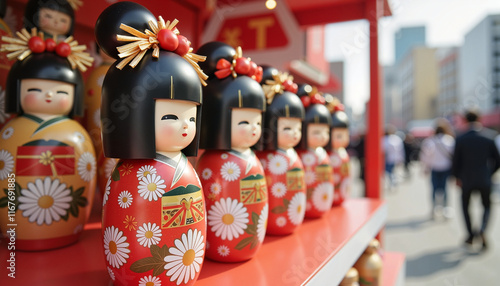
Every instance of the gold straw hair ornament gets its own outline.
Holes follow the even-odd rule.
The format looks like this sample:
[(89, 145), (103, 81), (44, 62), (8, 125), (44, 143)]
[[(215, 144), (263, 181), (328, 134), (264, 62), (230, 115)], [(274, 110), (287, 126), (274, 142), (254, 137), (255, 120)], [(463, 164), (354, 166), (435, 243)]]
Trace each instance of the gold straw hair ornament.
[(284, 92), (284, 91), (288, 91), (293, 93), (297, 93), (298, 87), (293, 81), (293, 77), (286, 72), (280, 72), (273, 74), (272, 79), (267, 79), (264, 83), (263, 88), (265, 95), (268, 104), (271, 104), (273, 99), (276, 94), (280, 94)]
[(133, 68), (139, 63), (149, 49), (153, 49), (152, 57), (159, 58), (159, 54), (160, 48), (169, 51), (174, 52), (181, 56), (191, 64), (196, 71), (202, 84), (206, 86), (205, 80), (209, 77), (199, 67), (198, 62), (204, 62), (207, 58), (193, 53), (193, 49), (190, 45), (190, 41), (185, 37), (179, 34), (179, 30), (175, 27), (179, 21), (175, 18), (172, 22), (168, 21), (166, 23), (160, 15), (157, 22), (149, 21), (148, 24), (151, 30), (146, 29), (144, 33), (136, 29), (122, 23), (119, 28), (133, 36), (121, 35), (117, 35), (117, 40), (130, 43), (117, 47), (119, 56), (122, 60), (116, 67), (121, 70), (128, 64)]
[(6, 57), (10, 60), (16, 58), (21, 61), (33, 53), (54, 52), (59, 56), (67, 58), (70, 64), (73, 69), (77, 68), (84, 73), (90, 65), (91, 66), (94, 59), (90, 55), (89, 53), (84, 52), (86, 45), (78, 45), (78, 42), (71, 36), (62, 41), (56, 42), (55, 38), (50, 38), (44, 39), (44, 36), (42, 32), (38, 32), (36, 28), (32, 28), (30, 34), (25, 28), (20, 31), (16, 32), (17, 38), (13, 37), (3, 36), (2, 39), (5, 43), (1, 44), (0, 52), (9, 52)]
[(79, 0), (67, 0), (67, 1), (69, 4), (73, 9), (73, 10), (77, 10), (83, 5), (83, 1)]

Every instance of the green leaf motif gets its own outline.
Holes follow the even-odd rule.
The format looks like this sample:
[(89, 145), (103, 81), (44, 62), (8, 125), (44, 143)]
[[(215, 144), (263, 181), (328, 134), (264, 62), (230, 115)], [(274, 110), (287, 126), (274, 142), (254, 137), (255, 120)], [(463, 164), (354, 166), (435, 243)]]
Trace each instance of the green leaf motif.
[(237, 250), (241, 250), (249, 244), (255, 239), (255, 236), (249, 236), (251, 237), (247, 237), (241, 240), (235, 247)]
[(252, 213), (252, 221), (254, 225), (257, 225), (258, 224), (259, 216), (257, 213), (253, 212)]
[(8, 199), (7, 197), (4, 197), (0, 198), (0, 208), (4, 208), (7, 207), (8, 203)]
[(251, 246), (250, 244), (250, 249), (252, 249), (256, 247), (257, 247), (257, 246), (259, 243), (259, 241), (257, 237), (255, 235), (254, 238), (252, 241)]
[(280, 214), (286, 212), (287, 208), (283, 206), (278, 206), (274, 208), (270, 211), (275, 214)]
[(166, 263), (164, 259), (169, 253), (168, 248), (165, 244), (162, 248), (156, 245), (151, 245), (150, 250), (152, 257), (146, 257), (138, 260), (133, 263), (130, 268), (134, 272), (139, 273), (143, 273), (148, 271), (153, 270), (153, 276), (157, 276), (165, 271), (164, 267)]
[(119, 169), (119, 168), (123, 163), (124, 162), (120, 160), (116, 165), (112, 172), (112, 173), (111, 177), (113, 181), (119, 181), (120, 179), (120, 173), (118, 169)]
[[(15, 183), (15, 187), (13, 191), (14, 193), (14, 201), (15, 210), (13, 211), (17, 211), (19, 204), (18, 198), (21, 196), (21, 187), (16, 181)], [(4, 189), (5, 197), (2, 197), (0, 200), (0, 208), (8, 207), (8, 203), (11, 202), (13, 202), (8, 199), (9, 194), (9, 190), (8, 189)]]
[(290, 202), (288, 199), (283, 199), (284, 206), (287, 210), (288, 209)]

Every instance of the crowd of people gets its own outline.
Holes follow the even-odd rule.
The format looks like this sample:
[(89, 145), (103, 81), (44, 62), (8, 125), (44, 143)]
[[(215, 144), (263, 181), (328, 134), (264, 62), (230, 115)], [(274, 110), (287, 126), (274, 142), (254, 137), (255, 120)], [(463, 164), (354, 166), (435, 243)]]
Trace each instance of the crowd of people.
[[(452, 218), (454, 211), (449, 205), (447, 191), (447, 183), (449, 178), (454, 178), (457, 186), (461, 189), (461, 205), (467, 236), (464, 242), (468, 246), (472, 246), (474, 242), (479, 242), (484, 251), (488, 248), (486, 233), (491, 211), (492, 176), (500, 167), (500, 135), (494, 130), (484, 127), (480, 122), (480, 113), (474, 110), (467, 110), (464, 115), (467, 127), (456, 134), (447, 119), (435, 119), (434, 133), (416, 144), (415, 138), (410, 134), (397, 134), (397, 129), (392, 126), (388, 126), (383, 137), (382, 145), (385, 162), (385, 185), (388, 190), (394, 190), (398, 180), (395, 175), (394, 168), (399, 165), (405, 170), (405, 176), (410, 176), (409, 166), (411, 161), (420, 160), (424, 173), (430, 177), (432, 207), (431, 218), (435, 219), (438, 215), (447, 218)], [(483, 209), (482, 224), (476, 228), (472, 226), (469, 208), (471, 197), (476, 194), (480, 196)], [(360, 164), (360, 178), (364, 181), (364, 136), (361, 136), (353, 148), (358, 157)]]

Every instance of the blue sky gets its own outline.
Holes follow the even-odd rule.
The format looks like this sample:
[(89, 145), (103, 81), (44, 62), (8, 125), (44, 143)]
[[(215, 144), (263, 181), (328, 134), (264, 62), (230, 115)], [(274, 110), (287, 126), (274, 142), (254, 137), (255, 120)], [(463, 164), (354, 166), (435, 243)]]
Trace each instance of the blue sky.
[[(461, 45), (464, 35), (488, 14), (500, 14), (500, 0), (389, 0), (394, 16), (383, 18), (379, 23), (379, 55), (380, 63), (384, 65), (392, 64), (394, 60), (394, 33), (402, 27), (426, 25), (427, 46), (438, 47)], [(345, 92), (346, 104), (353, 107), (355, 113), (362, 113), (369, 94), (369, 72), (368, 53), (369, 49), (368, 34), (368, 25), (366, 21), (355, 21), (328, 25), (326, 31), (325, 52), (328, 61), (345, 60)]]

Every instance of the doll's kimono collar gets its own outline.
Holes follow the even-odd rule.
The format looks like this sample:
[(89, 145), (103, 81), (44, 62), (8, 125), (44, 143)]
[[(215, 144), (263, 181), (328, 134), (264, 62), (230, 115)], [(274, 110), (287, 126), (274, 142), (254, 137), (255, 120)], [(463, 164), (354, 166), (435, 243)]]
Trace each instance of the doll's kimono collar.
[(283, 154), (287, 156), (288, 157), (290, 161), (290, 165), (293, 165), (296, 161), (298, 157), (298, 155), (295, 150), (294, 148), (288, 148), (287, 150), (280, 148), (278, 148), (278, 152)]
[(156, 156), (155, 160), (160, 162), (166, 164), (175, 169), (174, 175), (172, 179), (172, 182), (170, 187), (174, 186), (180, 179), (184, 173), (188, 161), (185, 155), (181, 153), (180, 157), (179, 162), (177, 162), (170, 158), (161, 154), (157, 153), (156, 152)]
[(247, 154), (239, 152), (235, 150), (230, 150), (229, 153), (243, 160), (247, 163), (246, 166), (245, 175), (247, 175), (252, 168), (257, 165), (256, 157), (255, 157), (254, 153), (250, 148), (250, 152)]
[(34, 131), (34, 134), (42, 130), (43, 129), (52, 125), (68, 119), (70, 119), (66, 116), (60, 116), (47, 120), (43, 120), (43, 119), (33, 115), (29, 114), (23, 114), (22, 116), (31, 120), (41, 125)]

